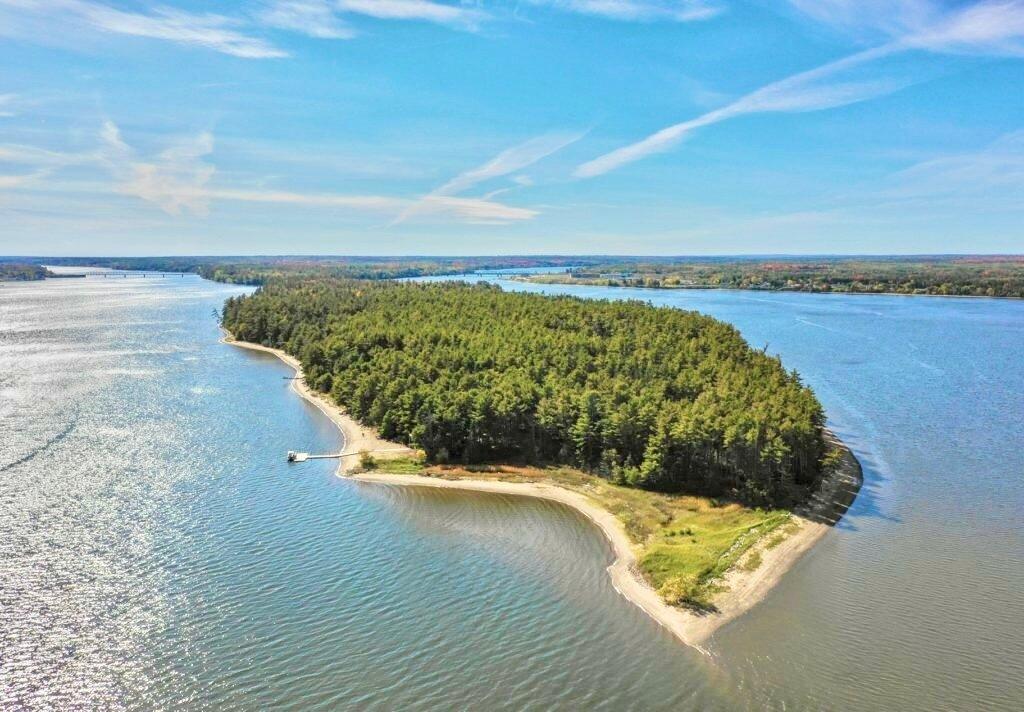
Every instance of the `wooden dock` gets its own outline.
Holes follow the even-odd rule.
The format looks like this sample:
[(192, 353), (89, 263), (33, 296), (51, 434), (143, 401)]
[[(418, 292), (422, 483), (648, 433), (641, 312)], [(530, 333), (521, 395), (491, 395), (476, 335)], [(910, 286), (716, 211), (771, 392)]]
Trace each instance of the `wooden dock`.
[[(352, 456), (356, 456), (362, 453), (362, 449), (353, 451), (327, 454), (311, 454), (303, 452), (292, 451), (288, 451), (287, 456), (288, 462), (302, 463), (308, 460), (331, 459), (339, 459)], [(403, 447), (397, 447), (393, 448), (383, 448), (365, 451), (371, 454), (390, 452), (409, 452), (409, 448)]]

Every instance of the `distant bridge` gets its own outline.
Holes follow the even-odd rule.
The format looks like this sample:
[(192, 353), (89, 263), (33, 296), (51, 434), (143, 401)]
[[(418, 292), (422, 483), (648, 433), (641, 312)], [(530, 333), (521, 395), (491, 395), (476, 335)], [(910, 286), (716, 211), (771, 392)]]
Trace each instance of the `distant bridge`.
[(86, 272), (85, 274), (89, 276), (108, 278), (124, 278), (131, 277), (154, 278), (183, 277), (193, 273), (181, 272), (151, 272), (128, 270), (111, 270), (105, 271)]

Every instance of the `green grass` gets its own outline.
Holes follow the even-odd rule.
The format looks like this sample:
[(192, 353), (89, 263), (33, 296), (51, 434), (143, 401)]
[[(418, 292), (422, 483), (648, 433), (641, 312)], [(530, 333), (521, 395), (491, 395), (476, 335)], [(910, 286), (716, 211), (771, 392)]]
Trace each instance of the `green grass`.
[[(657, 493), (618, 485), (574, 469), (562, 467), (540, 468), (505, 465), (455, 466), (430, 466), (412, 457), (377, 463), (377, 470), (397, 474), (418, 474), (449, 479), (490, 479), (514, 482), (548, 482), (587, 495), (621, 520), (629, 537), (637, 546), (638, 563), (644, 575), (663, 599), (672, 604), (705, 609), (713, 608), (714, 595), (721, 590), (720, 581), (725, 572), (735, 565), (754, 544), (773, 532), (772, 540), (785, 538), (791, 517), (788, 511), (751, 508), (735, 503), (722, 503), (711, 498)], [(760, 564), (759, 552), (755, 552), (742, 564), (752, 570)]]
[(425, 467), (423, 460), (419, 458), (411, 457), (403, 457), (383, 460), (378, 459), (376, 465), (376, 470), (384, 472), (388, 474), (423, 474)]

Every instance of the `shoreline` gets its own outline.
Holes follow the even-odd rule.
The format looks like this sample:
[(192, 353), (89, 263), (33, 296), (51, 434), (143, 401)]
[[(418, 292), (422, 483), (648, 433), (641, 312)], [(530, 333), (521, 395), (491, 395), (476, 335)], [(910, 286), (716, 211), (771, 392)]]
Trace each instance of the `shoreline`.
[[(710, 656), (703, 645), (722, 627), (740, 617), (761, 602), (789, 570), (838, 522), (855, 499), (862, 483), (862, 469), (854, 454), (830, 431), (826, 431), (826, 439), (843, 451), (843, 461), (807, 504), (792, 513), (792, 523), (797, 527), (774, 546), (770, 546), (771, 534), (762, 537), (719, 581), (725, 589), (715, 597), (716, 612), (700, 612), (667, 604), (641, 575), (637, 563), (637, 546), (629, 539), (623, 524), (618, 518), (583, 494), (554, 484), (513, 482), (481, 479), (446, 479), (433, 476), (378, 473), (363, 473), (348, 475), (348, 479), (366, 483), (443, 488), (533, 497), (556, 501), (574, 509), (598, 527), (612, 548), (616, 559), (607, 568), (615, 590), (686, 645)], [(760, 556), (762, 562), (753, 570), (744, 569), (744, 563), (755, 555)]]
[(732, 287), (704, 286), (682, 286), (658, 287), (638, 285), (611, 285), (572, 281), (538, 281), (530, 279), (511, 279), (507, 281), (519, 281), (524, 283), (545, 286), (596, 287), (614, 289), (640, 289), (656, 291), (701, 291), (746, 292), (776, 294), (800, 294), (830, 296), (840, 295), (855, 296), (923, 297), (953, 299), (983, 299), (1024, 301), (1024, 296), (959, 295), (887, 292), (817, 291), (790, 289), (763, 289)]
[(291, 387), (299, 396), (319, 409), (340, 431), (344, 440), (343, 450), (339, 453), (336, 474), (343, 475), (351, 471), (357, 465), (359, 454), (363, 451), (369, 452), (379, 459), (385, 460), (390, 457), (415, 455), (414, 450), (398, 443), (380, 439), (374, 429), (359, 424), (341, 408), (319, 393), (314, 391), (306, 384), (301, 364), (297, 359), (281, 350), (253, 343), (236, 340), (227, 330), (222, 328), (223, 337), (221, 342), (240, 348), (274, 355), (294, 370), (295, 374), (291, 381)]
[[(300, 361), (281, 350), (236, 340), (223, 328), (223, 343), (276, 356), (296, 372), (291, 387), (301, 397), (315, 406), (337, 426), (346, 443), (335, 474), (357, 482), (398, 486), (419, 486), (534, 497), (551, 500), (570, 507), (589, 520), (601, 531), (616, 557), (607, 568), (613, 587), (628, 601), (637, 606), (681, 642), (705, 654), (710, 654), (702, 645), (721, 627), (741, 616), (762, 601), (788, 570), (826, 534), (845, 513), (856, 497), (862, 482), (861, 466), (852, 453), (831, 431), (825, 430), (826, 439), (843, 451), (842, 463), (822, 484), (810, 501), (791, 514), (797, 528), (771, 547), (771, 536), (762, 537), (720, 580), (725, 589), (715, 597), (716, 612), (697, 612), (667, 604), (644, 579), (637, 565), (637, 546), (631, 542), (621, 521), (585, 495), (554, 484), (513, 482), (483, 479), (447, 479), (422, 475), (387, 474), (383, 472), (351, 474), (361, 450), (386, 456), (388, 452), (398, 456), (415, 454), (411, 448), (381, 439), (371, 428), (363, 427), (340, 408), (305, 384)], [(760, 564), (751, 571), (742, 565), (755, 555), (761, 558)]]

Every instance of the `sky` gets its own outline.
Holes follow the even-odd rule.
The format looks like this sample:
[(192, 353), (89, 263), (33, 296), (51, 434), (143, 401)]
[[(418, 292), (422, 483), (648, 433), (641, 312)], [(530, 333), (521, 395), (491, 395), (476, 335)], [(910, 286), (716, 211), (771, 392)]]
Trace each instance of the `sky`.
[(342, 255), (617, 254), (655, 255), (1024, 253), (1024, 0), (943, 1), (935, 0), (344, 0), (0, 0), (0, 255), (338, 254)]

